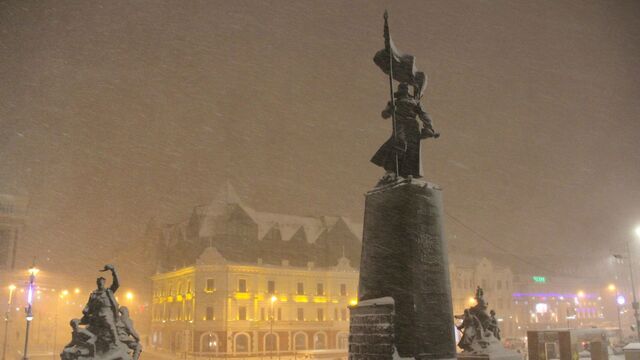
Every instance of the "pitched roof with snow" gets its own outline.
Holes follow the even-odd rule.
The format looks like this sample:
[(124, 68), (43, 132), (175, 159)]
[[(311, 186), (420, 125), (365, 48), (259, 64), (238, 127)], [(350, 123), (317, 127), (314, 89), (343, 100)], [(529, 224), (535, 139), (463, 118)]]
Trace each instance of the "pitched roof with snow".
[[(330, 231), (341, 219), (356, 238), (361, 239), (362, 225), (356, 224), (345, 218), (334, 216), (301, 216), (257, 211), (243, 203), (231, 184), (227, 183), (210, 204), (206, 205), (195, 207), (192, 215), (199, 219), (199, 237), (210, 237), (216, 235), (216, 224), (221, 217), (228, 216), (230, 209), (241, 209), (257, 225), (258, 233), (258, 239), (262, 240), (273, 228), (279, 230), (282, 241), (290, 241), (299, 231), (303, 232), (308, 243), (314, 243), (324, 232)], [(175, 226), (185, 226), (183, 222)]]

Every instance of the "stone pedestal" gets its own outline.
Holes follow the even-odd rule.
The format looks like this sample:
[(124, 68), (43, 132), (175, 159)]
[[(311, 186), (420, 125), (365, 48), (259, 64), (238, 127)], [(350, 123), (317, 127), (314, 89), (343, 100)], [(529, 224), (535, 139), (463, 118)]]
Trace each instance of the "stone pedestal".
[(360, 270), (359, 301), (388, 297), (394, 298), (395, 312), (393, 325), (394, 343), (399, 357), (422, 359), (447, 359), (456, 357), (449, 273), (445, 239), (443, 235), (443, 216), (441, 190), (434, 185), (423, 181), (413, 179), (395, 183), (375, 189), (366, 194), (362, 256)]
[(391, 359), (394, 352), (394, 333), (393, 329), (394, 309), (394, 302), (392, 298), (386, 296), (386, 298), (366, 300), (350, 308), (349, 360), (386, 360)]

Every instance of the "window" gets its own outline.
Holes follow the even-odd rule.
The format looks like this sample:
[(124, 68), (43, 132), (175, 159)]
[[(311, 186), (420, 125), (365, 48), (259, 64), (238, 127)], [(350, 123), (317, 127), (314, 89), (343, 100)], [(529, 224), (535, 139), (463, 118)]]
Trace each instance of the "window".
[(282, 320), (282, 310), (283, 309), (279, 308), (277, 310), (277, 319), (278, 321)]
[(298, 282), (297, 285), (297, 295), (304, 295), (304, 284), (302, 282)]
[(207, 292), (213, 292), (215, 289), (215, 280), (211, 278), (207, 278), (209, 279), (206, 279), (206, 283), (205, 290)]
[(250, 351), (250, 349), (249, 336), (245, 334), (238, 334), (240, 335), (236, 335), (235, 342), (235, 351), (239, 353), (246, 353)]
[(338, 319), (338, 309), (336, 308), (334, 308), (334, 315), (333, 319), (337, 321)]
[(317, 321), (324, 321), (324, 310), (322, 309), (317, 309)]
[(277, 338), (276, 334), (270, 333), (272, 334), (267, 334), (265, 337), (265, 350), (268, 351), (276, 351), (277, 349)]
[(247, 308), (243, 306), (242, 306), (238, 308), (238, 320), (247, 320)]
[(260, 310), (260, 318), (263, 322), (264, 321), (266, 320), (265, 315), (265, 310), (266, 309), (262, 308)]
[(302, 308), (298, 308), (297, 311), (297, 320), (300, 321), (304, 321), (304, 309)]
[(326, 347), (326, 335), (323, 333), (316, 333), (314, 336), (314, 349), (319, 349), (317, 350), (325, 349)]
[(341, 319), (342, 321), (346, 321), (347, 319), (347, 311), (346, 309), (342, 309), (341, 312)]
[(318, 283), (317, 285), (316, 294), (318, 296), (324, 296), (324, 287), (322, 283)]
[(239, 279), (238, 282), (238, 292), (247, 292), (246, 279)]
[(270, 294), (274, 294), (275, 292), (275, 281), (271, 280), (269, 280), (267, 285), (268, 289), (267, 293), (268, 292)]
[(208, 306), (206, 309), (205, 320), (209, 321), (214, 320), (214, 309), (212, 306)]
[(307, 338), (305, 334), (300, 332), (301, 333), (297, 333), (294, 337), (294, 349), (297, 350), (304, 350), (307, 348), (306, 341), (307, 343)]
[(345, 296), (347, 295), (347, 291), (346, 284), (340, 284), (340, 294), (341, 296)]

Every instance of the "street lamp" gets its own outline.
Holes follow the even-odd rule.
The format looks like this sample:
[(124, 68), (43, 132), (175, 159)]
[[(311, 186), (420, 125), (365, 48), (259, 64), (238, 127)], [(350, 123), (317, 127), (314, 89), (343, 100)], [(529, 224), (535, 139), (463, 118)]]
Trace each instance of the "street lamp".
[[(274, 315), (274, 304), (277, 300), (277, 297), (273, 294), (270, 299), (271, 308), (270, 325), (270, 336), (272, 340), (274, 335), (273, 335)], [(272, 346), (275, 346), (277, 350), (279, 348), (278, 344), (274, 342), (273, 344), (272, 342)], [(271, 360), (273, 357), (273, 349), (271, 349), (270, 356)]]
[[(633, 273), (633, 269), (631, 253), (630, 246), (630, 241), (627, 241), (626, 244), (627, 255), (629, 266), (629, 270), (631, 286), (632, 294), (633, 298), (632, 307), (634, 311), (634, 316), (636, 324), (636, 332), (638, 337), (638, 341), (640, 341), (640, 312), (639, 314), (640, 305), (638, 302), (635, 287), (635, 283)], [(637, 237), (640, 238), (640, 225), (634, 229), (634, 231)], [(622, 259), (622, 255), (613, 255), (617, 259)]]
[(12, 299), (13, 293), (17, 287), (13, 284), (12, 284), (8, 286), (9, 292), (9, 296), (7, 304), (7, 310), (5, 314), (5, 329), (3, 345), (3, 351), (2, 360), (6, 359), (7, 340), (8, 333), (8, 329), (10, 318)]
[(28, 345), (30, 326), (33, 319), (33, 313), (32, 309), (34, 288), (35, 288), (35, 278), (39, 271), (35, 266), (35, 260), (33, 266), (29, 270), (29, 282), (27, 292), (27, 305), (25, 309), (26, 317), (26, 322), (25, 343), (23, 355), (23, 360), (28, 360)]

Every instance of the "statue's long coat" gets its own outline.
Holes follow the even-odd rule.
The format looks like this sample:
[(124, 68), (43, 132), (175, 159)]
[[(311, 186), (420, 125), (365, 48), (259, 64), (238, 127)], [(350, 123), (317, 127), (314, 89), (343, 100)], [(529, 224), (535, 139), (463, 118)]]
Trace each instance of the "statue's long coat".
[[(393, 134), (379, 149), (372, 158), (371, 162), (382, 167), (388, 172), (395, 172), (395, 154), (398, 153), (398, 171), (400, 176), (405, 177), (410, 175), (414, 177), (422, 177), (422, 166), (420, 156), (420, 142), (422, 129), (428, 124), (430, 127), (431, 121), (428, 115), (421, 107), (419, 101), (413, 99), (408, 97), (400, 97), (395, 100), (396, 112), (395, 111), (396, 120), (396, 141), (394, 142)], [(382, 118), (389, 118), (391, 115), (391, 105), (390, 102), (382, 113)]]

